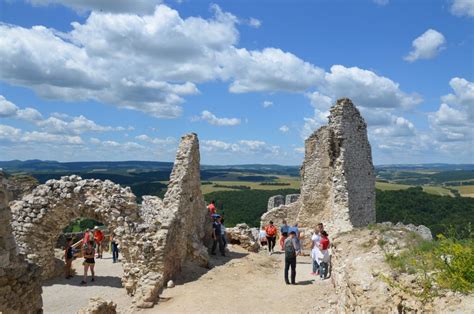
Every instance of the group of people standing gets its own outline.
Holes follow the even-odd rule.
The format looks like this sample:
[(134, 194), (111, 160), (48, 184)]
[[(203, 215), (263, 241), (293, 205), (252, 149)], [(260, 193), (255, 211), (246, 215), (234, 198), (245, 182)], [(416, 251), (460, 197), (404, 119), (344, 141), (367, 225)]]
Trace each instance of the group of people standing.
[[(269, 221), (268, 225), (262, 227), (259, 233), (259, 242), (262, 248), (268, 247), (268, 254), (271, 255), (275, 253), (275, 248), (278, 235), (280, 249), (284, 252), (285, 258), (284, 277), (286, 284), (296, 284), (296, 274), (297, 256), (302, 254), (302, 243), (301, 245), (302, 236), (297, 223), (290, 227), (284, 219), (279, 229), (275, 226), (273, 221)], [(330, 261), (329, 248), (330, 244), (327, 233), (324, 229), (323, 223), (318, 223), (315, 228), (311, 238), (311, 247), (312, 269), (311, 275), (315, 276), (319, 275), (322, 280), (327, 279)], [(212, 236), (213, 242), (211, 254), (215, 255), (218, 246), (221, 255), (226, 256), (225, 251), (226, 243), (224, 219), (217, 211), (214, 199), (207, 207), (211, 218), (213, 227)], [(291, 278), (288, 278), (291, 270)]]
[(216, 255), (217, 246), (219, 247), (219, 251), (222, 256), (226, 256), (225, 251), (227, 244), (225, 232), (226, 229), (224, 223), (224, 219), (221, 215), (217, 214), (217, 210), (213, 199), (208, 206), (209, 213), (212, 220), (212, 225), (213, 229), (212, 234), (213, 243), (211, 251), (211, 255)]
[[(286, 284), (296, 284), (296, 257), (302, 254), (301, 234), (297, 224), (290, 227), (284, 219), (280, 229), (280, 235), (279, 242), (280, 248), (285, 254), (285, 266), (284, 276)], [(327, 279), (330, 260), (329, 246), (330, 244), (327, 233), (324, 229), (323, 223), (318, 223), (311, 238), (311, 247), (312, 269), (311, 275), (319, 275), (321, 279)], [(271, 220), (268, 225), (263, 226), (259, 234), (259, 242), (262, 247), (268, 247), (269, 254), (272, 255), (275, 251), (276, 239), (278, 232), (277, 228)], [(291, 282), (289, 279), (289, 272), (291, 268)]]
[[(91, 275), (91, 281), (95, 282), (95, 258), (103, 258), (103, 247), (105, 236), (98, 226), (95, 226), (93, 232), (91, 229), (87, 229), (84, 233), (81, 243), (79, 244), (81, 248), (81, 252), (84, 259), (83, 263), (84, 271), (83, 280), (81, 281), (81, 285), (86, 285), (88, 272), (90, 269)], [(65, 278), (68, 279), (72, 278), (72, 261), (76, 258), (77, 252), (73, 247), (72, 238), (66, 238), (66, 245), (64, 253), (65, 263)], [(112, 253), (112, 257), (113, 263), (118, 262), (118, 255), (119, 251), (114, 232), (110, 236), (110, 246)]]

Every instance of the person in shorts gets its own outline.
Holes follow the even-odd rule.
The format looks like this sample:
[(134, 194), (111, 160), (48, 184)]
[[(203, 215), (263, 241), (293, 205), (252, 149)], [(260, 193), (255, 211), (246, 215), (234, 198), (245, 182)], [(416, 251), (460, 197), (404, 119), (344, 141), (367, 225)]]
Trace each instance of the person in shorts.
[(90, 240), (87, 244), (87, 245), (83, 246), (83, 254), (84, 260), (83, 264), (84, 268), (84, 276), (82, 282), (81, 280), (81, 285), (86, 285), (87, 283), (87, 274), (89, 269), (90, 269), (92, 278), (91, 279), (92, 282), (96, 281), (95, 280), (95, 274), (94, 270), (95, 264), (95, 257), (94, 240)]

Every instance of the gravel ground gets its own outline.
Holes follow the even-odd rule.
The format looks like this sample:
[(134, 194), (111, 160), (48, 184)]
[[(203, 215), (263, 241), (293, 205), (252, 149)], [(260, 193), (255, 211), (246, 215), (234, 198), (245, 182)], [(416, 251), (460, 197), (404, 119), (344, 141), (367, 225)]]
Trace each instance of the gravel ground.
[[(70, 280), (58, 279), (46, 282), (43, 288), (44, 313), (75, 313), (81, 308), (87, 305), (90, 297), (101, 297), (107, 300), (112, 300), (118, 305), (117, 309), (119, 313), (184, 313), (197, 312), (201, 313), (224, 312), (244, 313), (267, 312), (303, 313), (316, 312), (330, 313), (334, 311), (335, 297), (331, 279), (322, 281), (317, 277), (311, 275), (311, 259), (307, 256), (298, 257), (297, 272), (297, 286), (286, 285), (283, 278), (283, 254), (278, 252), (270, 257), (265, 251), (258, 254), (248, 252), (237, 246), (231, 246), (228, 257), (213, 256), (210, 264), (214, 266), (209, 270), (190, 265), (185, 266), (183, 274), (175, 278), (176, 288), (165, 289), (158, 304), (152, 309), (140, 310), (131, 308), (131, 299), (121, 286), (122, 267), (120, 263), (113, 264), (109, 255), (104, 254), (104, 259), (96, 259), (97, 277), (94, 283), (88, 282), (87, 286), (80, 286), (81, 276), (77, 275)], [(82, 274), (82, 260), (78, 260), (73, 264), (78, 274)]]

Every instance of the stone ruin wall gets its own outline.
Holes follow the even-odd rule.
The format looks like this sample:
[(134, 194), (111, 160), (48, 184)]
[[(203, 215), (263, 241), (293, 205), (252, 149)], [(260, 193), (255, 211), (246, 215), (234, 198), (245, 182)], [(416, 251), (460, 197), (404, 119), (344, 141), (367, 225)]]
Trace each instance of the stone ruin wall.
[(305, 141), (305, 156), (301, 171), (301, 195), (297, 202), (268, 210), (262, 217), (261, 223), (266, 224), (271, 220), (279, 224), (284, 218), (291, 224), (299, 223), (300, 226), (312, 228), (319, 222), (325, 223), (332, 234), (347, 231), (355, 227), (365, 226), (375, 222), (375, 173), (372, 162), (371, 149), (367, 134), (367, 127), (359, 111), (348, 98), (340, 99), (330, 110), (329, 123), (316, 131)]
[[(183, 137), (178, 150), (167, 193), (163, 200), (153, 196), (144, 197), (144, 201), (141, 207), (137, 205), (135, 197), (129, 188), (124, 188), (108, 180), (84, 180), (77, 176), (63, 177), (59, 180), (50, 180), (45, 184), (39, 186), (20, 200), (11, 203), (13, 218), (12, 227), (21, 252), (25, 255), (30, 262), (41, 267), (41, 274), (43, 279), (50, 277), (54, 273), (55, 263), (53, 251), (57, 239), (62, 230), (72, 220), (79, 217), (89, 217), (105, 223), (110, 230), (116, 234), (124, 259), (123, 263), (124, 275), (122, 282), (128, 293), (134, 296), (134, 304), (139, 307), (151, 307), (157, 302), (159, 294), (167, 281), (180, 271), (184, 262), (189, 260), (205, 267), (209, 259), (205, 244), (209, 237), (211, 225), (200, 188), (200, 168), (199, 143), (196, 134), (190, 134)], [(3, 248), (0, 252), (4, 257)]]
[(24, 257), (18, 254), (16, 243), (13, 234), (11, 226), (12, 216), (8, 205), (12, 195), (8, 188), (8, 183), (2, 172), (0, 172), (0, 313), (39, 313), (42, 307), (40, 273), (40, 269), (35, 265), (27, 262)]

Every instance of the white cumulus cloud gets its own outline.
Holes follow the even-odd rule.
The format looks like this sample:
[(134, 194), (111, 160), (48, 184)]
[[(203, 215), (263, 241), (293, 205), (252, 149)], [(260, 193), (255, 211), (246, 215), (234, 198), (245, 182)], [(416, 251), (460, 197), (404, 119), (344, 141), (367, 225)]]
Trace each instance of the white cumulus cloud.
[(265, 100), (262, 104), (262, 105), (264, 108), (268, 108), (272, 106), (273, 106), (273, 102), (271, 101)]
[(404, 58), (406, 61), (413, 62), (419, 59), (431, 59), (437, 56), (441, 50), (445, 49), (446, 40), (443, 34), (433, 29), (428, 29), (428, 30), (414, 40), (413, 40), (412, 44), (413, 50), (406, 56)]
[(450, 9), (451, 13), (457, 16), (465, 16), (474, 17), (474, 1), (470, 0), (453, 0)]
[[(344, 97), (349, 97), (357, 105), (362, 107), (379, 108), (389, 108), (410, 109), (422, 102), (421, 96), (414, 94), (407, 94), (400, 89), (399, 84), (386, 77), (377, 75), (376, 73), (356, 67), (352, 67), (348, 68), (341, 65), (335, 65), (331, 67), (331, 71), (325, 74), (325, 80), (320, 89), (323, 94), (333, 99), (333, 100)], [(318, 94), (318, 102), (326, 105), (330, 103), (330, 99)], [(314, 93), (310, 98), (315, 97)]]
[(284, 125), (279, 128), (280, 132), (284, 133), (288, 133), (290, 129), (289, 128), (288, 126)]
[(206, 110), (201, 113), (200, 119), (207, 122), (212, 125), (221, 126), (235, 126), (241, 124), (241, 119), (235, 118), (218, 118), (216, 115)]
[(161, 3), (161, 0), (132, 0), (134, 1), (126, 0), (26, 0), (34, 5), (41, 6), (56, 4), (60, 4), (64, 6), (69, 7), (81, 13), (90, 10), (121, 13), (133, 13), (142, 14), (152, 12), (155, 6)]

